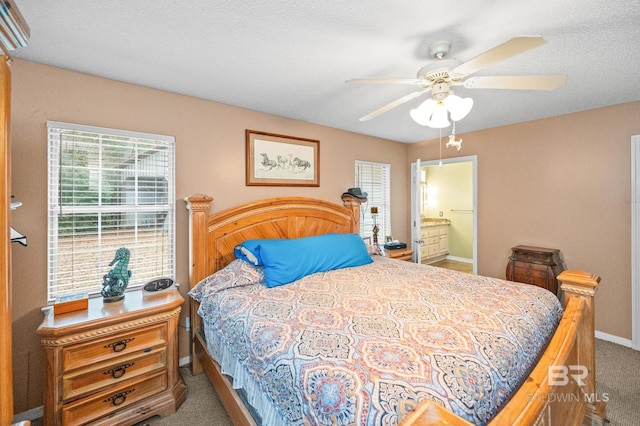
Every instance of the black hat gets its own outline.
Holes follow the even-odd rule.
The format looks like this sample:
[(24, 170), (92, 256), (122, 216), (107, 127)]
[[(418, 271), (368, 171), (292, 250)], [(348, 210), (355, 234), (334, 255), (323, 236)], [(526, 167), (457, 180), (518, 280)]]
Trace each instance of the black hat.
[(361, 188), (355, 187), (357, 188), (349, 188), (346, 192), (341, 195), (344, 196), (350, 196), (355, 198), (359, 200), (367, 201), (367, 195), (369, 195), (365, 192), (361, 192)]

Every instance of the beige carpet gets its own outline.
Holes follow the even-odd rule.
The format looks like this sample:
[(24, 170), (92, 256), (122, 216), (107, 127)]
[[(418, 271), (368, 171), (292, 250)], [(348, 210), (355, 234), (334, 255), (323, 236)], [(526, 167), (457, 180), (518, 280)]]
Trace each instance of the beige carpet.
[(640, 426), (640, 352), (626, 347), (602, 340), (596, 340), (596, 391), (599, 398), (608, 397), (606, 416), (612, 426)]
[[(608, 398), (607, 407), (607, 418), (612, 426), (640, 426), (640, 352), (609, 342), (596, 340), (596, 373), (598, 398)], [(176, 413), (165, 418), (155, 417), (137, 425), (162, 426), (188, 425), (193, 426), (227, 426), (232, 424), (204, 374), (196, 376), (192, 376), (187, 368), (182, 368), (181, 372), (188, 388), (188, 395), (186, 401)]]
[(189, 368), (181, 368), (180, 371), (187, 387), (187, 398), (178, 411), (172, 415), (162, 418), (158, 416), (152, 418), (135, 426), (181, 426), (185, 425), (192, 426), (230, 426), (232, 424), (206, 375), (202, 374), (195, 376), (191, 375)]

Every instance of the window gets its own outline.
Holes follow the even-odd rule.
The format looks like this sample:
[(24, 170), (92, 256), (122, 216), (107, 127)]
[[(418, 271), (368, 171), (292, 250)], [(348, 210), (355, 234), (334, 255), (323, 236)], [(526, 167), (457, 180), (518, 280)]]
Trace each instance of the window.
[(368, 237), (373, 235), (373, 218), (371, 212), (371, 207), (378, 207), (378, 213), (376, 221), (379, 228), (378, 239), (378, 244), (384, 244), (385, 236), (391, 235), (390, 216), (390, 165), (388, 164), (360, 161), (356, 160), (355, 165), (355, 185), (368, 194), (368, 203), (361, 205), (360, 235), (363, 237)]
[(135, 288), (156, 277), (175, 277), (174, 240), (175, 215), (174, 194), (174, 137), (154, 135), (48, 121), (48, 300), (52, 301), (60, 295), (84, 292), (98, 295), (102, 289), (103, 278), (115, 265), (109, 265), (119, 247), (126, 247), (130, 250), (129, 270), (133, 272), (127, 288)]

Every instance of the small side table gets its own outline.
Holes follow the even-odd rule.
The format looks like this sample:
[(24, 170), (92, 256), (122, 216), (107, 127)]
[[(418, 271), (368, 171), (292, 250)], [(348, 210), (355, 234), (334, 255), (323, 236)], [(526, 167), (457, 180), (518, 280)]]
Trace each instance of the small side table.
[(557, 277), (565, 268), (558, 249), (545, 248), (520, 245), (512, 248), (512, 254), (509, 259), (506, 271), (506, 279), (512, 281), (520, 282), (535, 285), (546, 289), (559, 296), (559, 289)]
[(384, 249), (384, 256), (391, 258), (406, 261), (412, 261), (413, 254), (413, 250), (407, 248), (405, 249)]
[(89, 424), (99, 425), (135, 424), (155, 415), (167, 416), (176, 411), (186, 399), (186, 387), (178, 369), (178, 319), (184, 300), (176, 288), (161, 293), (145, 296), (140, 290), (127, 292), (123, 301), (107, 303), (100, 297), (89, 299), (88, 309), (55, 315), (52, 308), (46, 309), (42, 323), (37, 330), (45, 353), (45, 383), (44, 424), (51, 426)]

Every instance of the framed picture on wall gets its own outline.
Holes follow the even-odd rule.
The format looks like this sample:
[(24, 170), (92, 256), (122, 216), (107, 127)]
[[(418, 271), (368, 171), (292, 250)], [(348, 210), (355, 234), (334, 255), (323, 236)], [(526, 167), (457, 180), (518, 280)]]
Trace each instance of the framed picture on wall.
[(319, 163), (319, 140), (288, 136), (246, 129), (246, 186), (303, 186), (316, 187), (320, 186)]

